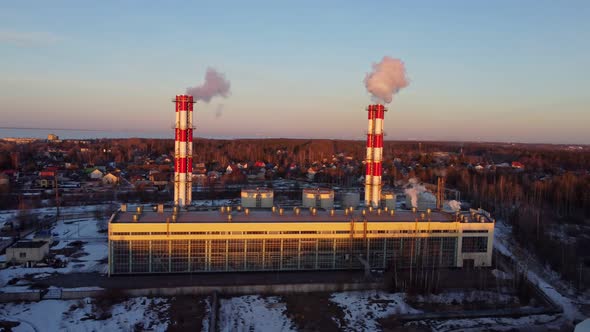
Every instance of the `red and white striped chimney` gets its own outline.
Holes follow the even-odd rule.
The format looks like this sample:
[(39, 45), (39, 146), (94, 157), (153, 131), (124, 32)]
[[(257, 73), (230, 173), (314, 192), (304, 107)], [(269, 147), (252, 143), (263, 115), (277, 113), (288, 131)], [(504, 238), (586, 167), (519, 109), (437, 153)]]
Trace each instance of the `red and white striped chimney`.
[(365, 205), (370, 207), (371, 203), (372, 192), (373, 174), (373, 149), (374, 135), (375, 115), (375, 111), (373, 105), (369, 105), (367, 109), (368, 113), (368, 129), (367, 136), (366, 155), (365, 190)]
[(386, 110), (384, 106), (380, 104), (369, 105), (367, 109), (369, 114), (369, 122), (367, 138), (366, 178), (365, 185), (365, 205), (368, 206), (378, 207), (380, 205), (381, 195), (382, 158), (383, 150), (383, 128), (384, 114)]
[(174, 186), (174, 204), (180, 206), (187, 206), (191, 204), (192, 194), (192, 133), (193, 103), (194, 105), (193, 97), (188, 95), (177, 95), (174, 101), (176, 106), (175, 144), (175, 163)]

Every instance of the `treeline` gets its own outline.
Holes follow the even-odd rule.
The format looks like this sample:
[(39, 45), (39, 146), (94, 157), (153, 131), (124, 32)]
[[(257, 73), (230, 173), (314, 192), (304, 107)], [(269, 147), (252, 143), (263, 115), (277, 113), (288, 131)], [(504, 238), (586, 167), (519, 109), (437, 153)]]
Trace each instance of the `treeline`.
[[(384, 143), (383, 157), (386, 162), (398, 158), (405, 162), (418, 161), (427, 166), (433, 161), (433, 152), (450, 152), (450, 163), (498, 163), (516, 161), (525, 163), (528, 169), (538, 169), (549, 170), (557, 167), (566, 170), (586, 170), (590, 168), (590, 150), (572, 150), (560, 145), (531, 144), (482, 143), (439, 142), (388, 141)], [(238, 162), (258, 160), (277, 164), (283, 161), (294, 162), (300, 164), (310, 163), (341, 154), (359, 160), (365, 158), (365, 141), (312, 139), (242, 139), (228, 140), (195, 138), (193, 152), (195, 162), (206, 162), (217, 161), (223, 164)], [(34, 169), (35, 165), (33, 161), (41, 155), (52, 155), (66, 162), (97, 164), (103, 164), (113, 161), (120, 164), (133, 163), (137, 157), (157, 158), (162, 155), (173, 155), (174, 143), (173, 139), (128, 138), (130, 139), (103, 139), (83, 141), (66, 140), (59, 143), (50, 143), (42, 141), (19, 145), (0, 141), (0, 169), (14, 168), (12, 153), (17, 153), (24, 170)], [(53, 151), (65, 151), (65, 156)]]
[(475, 207), (482, 207), (489, 210), (498, 218), (503, 218), (511, 224), (514, 237), (520, 244), (534, 252), (547, 264), (580, 289), (588, 289), (590, 282), (590, 256), (586, 250), (590, 245), (590, 174), (586, 173), (565, 172), (541, 175), (537, 172), (511, 172), (499, 171), (491, 173), (481, 173), (465, 169), (449, 169), (447, 175), (447, 184), (457, 188)]

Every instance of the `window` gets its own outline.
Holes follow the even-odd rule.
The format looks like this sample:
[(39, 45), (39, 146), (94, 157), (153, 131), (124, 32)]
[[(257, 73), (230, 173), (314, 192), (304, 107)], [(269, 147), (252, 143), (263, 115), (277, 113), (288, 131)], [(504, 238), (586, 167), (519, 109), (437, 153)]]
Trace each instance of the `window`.
[(462, 240), (462, 252), (465, 253), (476, 253), (487, 252), (487, 244), (488, 238), (486, 237), (464, 237)]
[(19, 254), (19, 258), (26, 258), (26, 252), (20, 252)]
[(488, 230), (463, 230), (463, 233), (488, 233)]

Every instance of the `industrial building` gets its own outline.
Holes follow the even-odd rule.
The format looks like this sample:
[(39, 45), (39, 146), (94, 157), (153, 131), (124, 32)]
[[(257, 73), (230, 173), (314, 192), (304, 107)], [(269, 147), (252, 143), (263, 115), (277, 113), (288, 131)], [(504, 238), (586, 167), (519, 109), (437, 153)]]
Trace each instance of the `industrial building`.
[(494, 230), (494, 220), (486, 211), (478, 210), (451, 213), (442, 211), (438, 205), (419, 204), (410, 210), (397, 210), (397, 198), (394, 192), (382, 191), (381, 183), (383, 139), (383, 120), (386, 109), (381, 105), (369, 105), (368, 110), (369, 126), (367, 142), (364, 208), (358, 209), (360, 198), (358, 192), (345, 192), (342, 196), (342, 210), (334, 210), (334, 193), (333, 189), (313, 188), (302, 190), (302, 206), (287, 210), (275, 205), (273, 191), (269, 188), (244, 189), (241, 194), (241, 205), (237, 207), (223, 207), (216, 211), (191, 211), (192, 124), (193, 96), (180, 95), (175, 98), (176, 107), (174, 201), (173, 207), (166, 210), (162, 204), (151, 210), (139, 206), (130, 210), (126, 204), (111, 216), (108, 229), (109, 274), (174, 273), (246, 271), (273, 271), (410, 268), (414, 267), (437, 268), (470, 266), (479, 267), (491, 266)]
[(109, 225), (109, 274), (253, 271), (319, 270), (360, 269), (367, 264), (373, 269), (385, 269), (389, 267), (406, 268), (418, 265), (434, 267), (491, 266), (494, 220), (484, 211), (480, 210), (457, 214), (435, 211), (399, 211), (382, 209), (325, 211), (313, 208), (284, 211), (283, 209), (263, 210), (236, 209), (222, 208), (221, 211), (183, 211), (179, 209), (166, 211), (121, 210), (112, 216)]

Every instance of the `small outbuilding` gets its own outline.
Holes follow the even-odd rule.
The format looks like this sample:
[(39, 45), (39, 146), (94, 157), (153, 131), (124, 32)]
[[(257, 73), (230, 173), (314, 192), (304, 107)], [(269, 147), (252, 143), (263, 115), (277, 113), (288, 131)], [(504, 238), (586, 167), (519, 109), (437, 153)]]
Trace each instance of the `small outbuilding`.
[(45, 241), (18, 241), (13, 245), (6, 249), (6, 261), (13, 263), (26, 264), (27, 266), (31, 266), (38, 262), (42, 261), (46, 256), (49, 252), (49, 242)]

